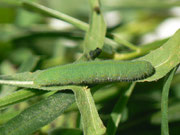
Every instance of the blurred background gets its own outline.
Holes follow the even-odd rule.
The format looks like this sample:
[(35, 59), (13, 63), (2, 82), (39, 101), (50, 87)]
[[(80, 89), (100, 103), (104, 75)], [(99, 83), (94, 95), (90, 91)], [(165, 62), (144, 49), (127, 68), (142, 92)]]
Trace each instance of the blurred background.
[[(33, 12), (28, 11), (22, 8), (20, 4), (21, 0), (0, 0), (0, 74), (11, 74), (24, 71), (34, 71), (38, 69), (43, 69), (58, 65), (69, 63), (75, 61), (82, 54), (82, 44), (85, 33), (77, 29), (68, 23)], [(158, 40), (165, 40), (176, 32), (180, 27), (180, 0), (120, 0), (101, 0), (101, 4), (104, 17), (108, 27), (107, 32), (112, 33), (110, 32), (116, 33), (125, 39), (137, 45), (143, 45)], [(162, 85), (163, 79), (162, 79), (152, 83), (145, 83), (137, 85), (128, 104), (127, 108), (124, 112), (123, 121), (119, 126), (117, 134), (128, 135), (160, 135), (160, 105)], [(29, 0), (43, 5), (74, 17), (88, 23), (89, 13), (89, 9), (88, 0)], [(122, 90), (128, 88), (128, 83), (121, 83), (118, 85), (113, 85), (107, 86), (97, 91), (94, 96), (101, 117), (106, 125), (110, 114)], [(177, 73), (172, 84), (170, 94), (169, 112), (170, 132), (171, 135), (180, 135), (180, 83), (180, 73)], [(75, 104), (66, 113), (50, 124), (35, 133), (35, 135), (45, 135), (54, 129), (61, 127), (59, 131), (63, 135), (67, 128), (81, 128), (80, 121), (80, 115)], [(42, 99), (44, 97), (37, 97), (10, 107), (4, 110), (0, 110), (0, 124), (3, 124), (26, 108)], [(10, 94), (14, 91), (13, 87), (7, 86), (0, 86), (0, 98)], [(112, 58), (113, 53), (111, 51), (108, 55), (107, 51), (103, 58), (105, 59)], [(130, 50), (123, 48), (119, 48), (119, 52), (127, 52)], [(29, 63), (28, 67), (25, 63)]]

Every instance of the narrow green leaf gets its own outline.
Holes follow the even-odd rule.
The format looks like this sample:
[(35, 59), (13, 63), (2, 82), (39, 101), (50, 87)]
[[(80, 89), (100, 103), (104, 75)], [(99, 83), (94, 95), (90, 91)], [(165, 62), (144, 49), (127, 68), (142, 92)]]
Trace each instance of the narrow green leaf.
[(95, 57), (93, 56), (91, 56), (92, 51), (94, 51), (94, 53), (96, 49), (102, 49), (103, 45), (104, 45), (104, 41), (106, 32), (106, 24), (105, 24), (103, 16), (101, 12), (100, 7), (99, 0), (89, 0), (90, 6), (91, 6), (91, 10), (90, 25), (85, 37), (84, 44), (84, 53), (91, 57)]
[(92, 96), (90, 91), (91, 90), (86, 87), (79, 87), (76, 86), (72, 87), (73, 92), (74, 90), (77, 105), (81, 114), (83, 127), (84, 133), (84, 135), (103, 135), (105, 133), (106, 129), (103, 124), (100, 118), (98, 113)]
[(67, 93), (57, 93), (37, 103), (27, 109), (14, 118), (9, 121), (0, 128), (0, 135), (27, 135), (31, 134), (40, 128), (54, 120), (56, 118), (64, 112), (64, 110), (68, 108), (74, 101), (73, 94)]
[(28, 90), (25, 89), (20, 90), (13, 93), (2, 98), (0, 98), (0, 109), (1, 109), (10, 105), (20, 102), (35, 96), (45, 94), (43, 93), (47, 93), (44, 91), (34, 90), (30, 89), (32, 90), (28, 89), (30, 90), (26, 89)]
[(32, 2), (28, 1), (24, 1), (23, 3), (22, 1), (22, 6), (26, 9), (28, 10), (37, 12), (47, 16), (53, 17), (59, 19), (60, 19), (69, 23), (80, 29), (84, 31), (87, 31), (89, 26), (88, 25), (88, 24), (81, 21), (77, 19), (62, 13), (55, 10), (51, 9), (39, 4)]
[[(119, 95), (119, 90), (116, 86), (112, 87), (107, 87), (107, 85), (102, 85), (95, 87), (91, 88), (91, 94), (93, 91), (94, 95), (93, 93), (93, 99), (94, 99), (96, 104), (99, 104), (106, 102), (114, 98), (114, 96), (115, 98), (118, 93)], [(67, 110), (65, 111), (68, 112), (69, 112), (77, 110), (77, 105), (73, 104), (75, 105), (73, 105)], [(97, 109), (97, 105), (96, 106)]]
[(177, 69), (178, 68), (175, 68), (166, 76), (163, 88), (161, 102), (161, 111), (162, 115), (161, 122), (161, 135), (169, 135), (168, 120), (168, 97), (170, 88), (171, 82), (175, 73)]
[(122, 94), (121, 92), (122, 96), (121, 94), (120, 97), (114, 107), (109, 119), (107, 127), (107, 131), (106, 135), (115, 135), (116, 133), (116, 131), (121, 120), (123, 111), (125, 108), (127, 104), (128, 100), (131, 95), (132, 92), (134, 88), (136, 83), (132, 83), (129, 88), (125, 91), (124, 90)]
[(172, 69), (180, 63), (180, 30), (178, 30), (166, 43), (159, 48), (151, 52), (143, 57), (142, 57), (137, 60), (144, 60), (148, 61), (155, 67), (156, 71), (156, 73), (152, 76), (144, 80), (143, 80), (139, 82), (148, 81), (152, 81), (157, 80), (163, 77)]

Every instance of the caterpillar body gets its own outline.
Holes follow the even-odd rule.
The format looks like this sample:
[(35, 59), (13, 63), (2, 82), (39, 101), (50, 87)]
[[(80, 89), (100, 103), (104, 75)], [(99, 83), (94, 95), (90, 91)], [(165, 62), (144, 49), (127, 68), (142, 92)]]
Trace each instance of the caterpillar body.
[(155, 70), (151, 64), (152, 63), (150, 63), (146, 61), (119, 61), (109, 60), (106, 60), (102, 61), (98, 61), (82, 62), (64, 65), (51, 68), (44, 70), (42, 70), (42, 72), (36, 76), (33, 83), (42, 86), (49, 86), (70, 85), (80, 85), (85, 84), (83, 85), (94, 84), (124, 81), (133, 81), (143, 79), (150, 76), (154, 74)]

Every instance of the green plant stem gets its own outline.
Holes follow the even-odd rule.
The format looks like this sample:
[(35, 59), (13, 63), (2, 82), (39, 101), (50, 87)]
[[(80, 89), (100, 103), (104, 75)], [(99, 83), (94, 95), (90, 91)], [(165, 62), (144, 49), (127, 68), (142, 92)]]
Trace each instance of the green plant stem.
[(154, 43), (145, 44), (147, 45), (142, 45), (135, 49), (134, 47), (134, 50), (136, 50), (129, 53), (115, 53), (114, 55), (114, 59), (119, 60), (126, 60), (135, 58), (146, 54), (153, 50), (157, 49), (158, 48), (163, 45), (166, 41), (168, 41), (169, 38), (168, 38), (161, 40), (153, 42)]
[(170, 88), (171, 82), (175, 73), (177, 69), (177, 67), (175, 68), (166, 76), (163, 88), (161, 102), (161, 116), (162, 114), (161, 118), (162, 116), (161, 121), (161, 135), (169, 135), (168, 120), (168, 97)]
[(106, 135), (115, 135), (116, 131), (121, 120), (123, 111), (127, 104), (129, 97), (130, 97), (133, 90), (136, 84), (135, 82), (131, 84), (129, 88), (130, 89), (128, 89), (122, 93), (122, 94), (118, 100), (111, 114), (110, 118), (108, 122), (107, 128), (107, 132)]
[(27, 1), (23, 1), (25, 2), (22, 2), (22, 6), (27, 9), (37, 12), (44, 14), (44, 15), (59, 19), (69, 23), (80, 29), (84, 31), (87, 31), (89, 26), (88, 25), (88, 24), (84, 22), (72, 17), (57, 11), (46, 7), (36, 3)]
[[(38, 13), (44, 14), (44, 15), (52, 17), (58, 19), (62, 20), (71, 24), (79, 29), (83, 31), (88, 31), (89, 27), (89, 24), (86, 23), (77, 19), (62, 13), (46, 7), (42, 5), (32, 2), (23, 1), (22, 6), (26, 9), (28, 9), (32, 11), (32, 10)], [(111, 39), (106, 37), (105, 39), (105, 43), (112, 46), (114, 48), (118, 47), (119, 46), (115, 41)]]
[(126, 40), (123, 39), (116, 34), (112, 34), (112, 36), (115, 42), (116, 41), (118, 43), (123, 45), (127, 47), (127, 48), (131, 48), (130, 49), (135, 51), (138, 52), (140, 51), (140, 48), (131, 43)]

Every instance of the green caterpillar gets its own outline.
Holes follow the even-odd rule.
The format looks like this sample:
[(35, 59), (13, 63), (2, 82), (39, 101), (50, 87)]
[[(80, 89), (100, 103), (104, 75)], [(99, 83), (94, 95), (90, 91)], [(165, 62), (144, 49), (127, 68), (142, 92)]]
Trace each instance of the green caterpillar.
[(86, 85), (91, 84), (95, 84), (111, 82), (128, 81), (133, 81), (143, 79), (150, 76), (154, 74), (155, 70), (151, 64), (152, 63), (150, 63), (146, 61), (122, 61), (107, 60), (103, 61), (99, 61), (83, 62), (64, 65), (55, 67), (41, 71), (41, 73), (36, 76), (33, 83), (42, 86), (48, 86), (69, 85), (78, 85), (82, 84)]

